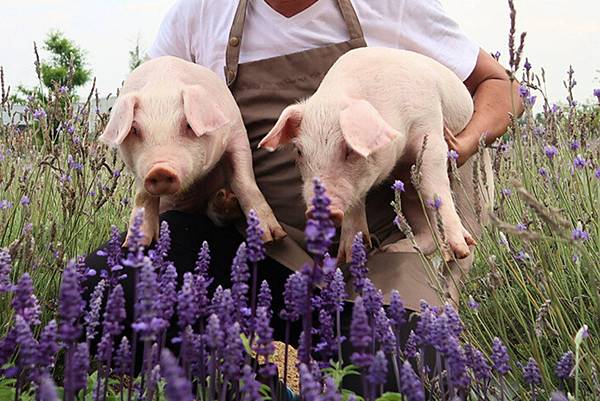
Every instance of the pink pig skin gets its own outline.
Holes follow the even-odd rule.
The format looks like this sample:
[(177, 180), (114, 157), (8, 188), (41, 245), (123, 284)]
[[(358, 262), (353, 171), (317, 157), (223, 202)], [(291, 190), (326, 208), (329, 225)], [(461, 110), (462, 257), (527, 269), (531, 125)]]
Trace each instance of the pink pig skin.
[[(453, 72), (431, 58), (409, 51), (369, 47), (353, 50), (342, 56), (330, 69), (315, 94), (301, 103), (289, 106), (283, 111), (277, 123), (259, 145), (270, 150), (291, 142), (299, 152), (297, 160), (304, 183), (304, 196), (307, 203), (312, 195), (312, 177), (320, 176), (331, 198), (333, 219), (342, 224), (338, 258), (349, 259), (353, 236), (357, 231), (368, 232), (364, 202), (369, 190), (391, 176), (403, 179), (409, 175), (397, 170), (399, 166), (409, 167), (415, 162), (426, 135), (429, 142), (423, 156), (421, 194), (425, 200), (432, 200), (436, 194), (443, 201), (439, 210), (449, 246), (456, 257), (463, 258), (470, 254), (469, 245), (474, 245), (475, 241), (463, 226), (454, 206), (447, 171), (447, 145), (444, 139), (444, 125), (454, 134), (463, 130), (474, 112), (472, 98), (464, 85)], [(427, 244), (432, 243), (428, 225), (416, 210), (406, 210), (407, 215), (417, 238)], [(429, 218), (434, 221), (433, 210), (428, 210)], [(449, 260), (452, 256), (447, 252), (444, 256)]]
[(207, 203), (212, 195), (218, 192), (217, 200), (231, 203), (231, 197), (217, 191), (228, 185), (237, 197), (242, 211), (247, 214), (251, 208), (256, 211), (261, 222), (265, 241), (282, 238), (286, 235), (256, 184), (253, 173), (250, 146), (238, 107), (225, 84), (211, 71), (198, 65), (173, 57), (160, 57), (144, 63), (129, 75), (113, 107), (109, 121), (99, 140), (113, 147), (118, 147), (118, 154), (136, 176), (135, 208), (143, 207), (145, 211), (143, 229), (145, 245), (158, 237), (159, 223), (159, 212), (172, 209), (194, 212), (209, 212), (216, 210)]

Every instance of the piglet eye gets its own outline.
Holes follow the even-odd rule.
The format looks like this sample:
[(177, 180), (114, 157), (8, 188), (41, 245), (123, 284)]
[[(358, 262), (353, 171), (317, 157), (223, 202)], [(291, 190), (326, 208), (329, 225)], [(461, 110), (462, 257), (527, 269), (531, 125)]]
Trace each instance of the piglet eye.
[(138, 131), (136, 127), (132, 127), (130, 131), (130, 134), (137, 136), (139, 135)]
[(300, 149), (296, 148), (296, 152), (298, 156), (298, 157), (302, 157), (302, 151), (301, 153)]
[(345, 154), (345, 160), (347, 160), (352, 156), (353, 152), (353, 151), (350, 147), (346, 147)]

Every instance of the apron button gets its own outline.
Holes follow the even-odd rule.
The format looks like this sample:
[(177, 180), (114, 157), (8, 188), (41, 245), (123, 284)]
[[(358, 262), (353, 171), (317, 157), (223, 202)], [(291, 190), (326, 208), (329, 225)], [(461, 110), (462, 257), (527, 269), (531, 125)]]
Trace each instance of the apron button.
[(231, 69), (228, 69), (227, 72), (227, 76), (228, 80), (232, 81), (233, 80), (235, 76), (235, 72)]
[(230, 46), (235, 47), (237, 47), (239, 45), (240, 41), (238, 37), (231, 37), (229, 41)]

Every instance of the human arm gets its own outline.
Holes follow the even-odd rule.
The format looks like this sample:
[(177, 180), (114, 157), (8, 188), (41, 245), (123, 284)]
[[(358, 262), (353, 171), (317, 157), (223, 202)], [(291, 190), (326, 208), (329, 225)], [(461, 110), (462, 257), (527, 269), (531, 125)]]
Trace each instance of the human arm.
[(524, 107), (518, 92), (519, 84), (516, 80), (511, 82), (508, 75), (502, 66), (486, 52), (480, 49), (475, 67), (464, 83), (473, 97), (474, 103), (474, 115), (463, 131), (454, 136), (446, 129), (446, 140), (450, 148), (456, 151), (460, 155), (456, 163), (460, 166), (478, 151), (480, 137), (484, 132), (486, 145), (493, 143), (496, 139), (504, 134), (510, 123), (510, 115), (517, 117), (523, 113)]

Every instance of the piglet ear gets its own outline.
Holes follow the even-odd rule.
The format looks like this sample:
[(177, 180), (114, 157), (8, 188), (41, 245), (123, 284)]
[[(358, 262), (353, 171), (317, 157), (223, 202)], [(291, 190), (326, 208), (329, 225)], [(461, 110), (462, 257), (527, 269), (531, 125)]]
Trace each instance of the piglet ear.
[(199, 85), (191, 85), (183, 88), (183, 99), (184, 113), (188, 123), (198, 138), (207, 133), (213, 132), (229, 123), (229, 121), (223, 113), (221, 108), (204, 88)]
[(98, 139), (107, 145), (115, 147), (120, 145), (126, 137), (130, 131), (133, 123), (134, 113), (137, 101), (137, 95), (130, 93), (118, 97), (112, 108), (109, 121), (102, 134)]
[(400, 133), (389, 125), (372, 105), (368, 101), (352, 99), (348, 102), (348, 106), (340, 112), (340, 123), (343, 136), (348, 146), (365, 158), (376, 151), (392, 142)]
[(274, 151), (279, 147), (289, 143), (292, 139), (298, 135), (300, 124), (302, 120), (304, 109), (304, 104), (296, 104), (286, 107), (283, 111), (275, 125), (265, 137), (261, 141), (258, 146), (260, 148), (264, 148), (270, 151)]

